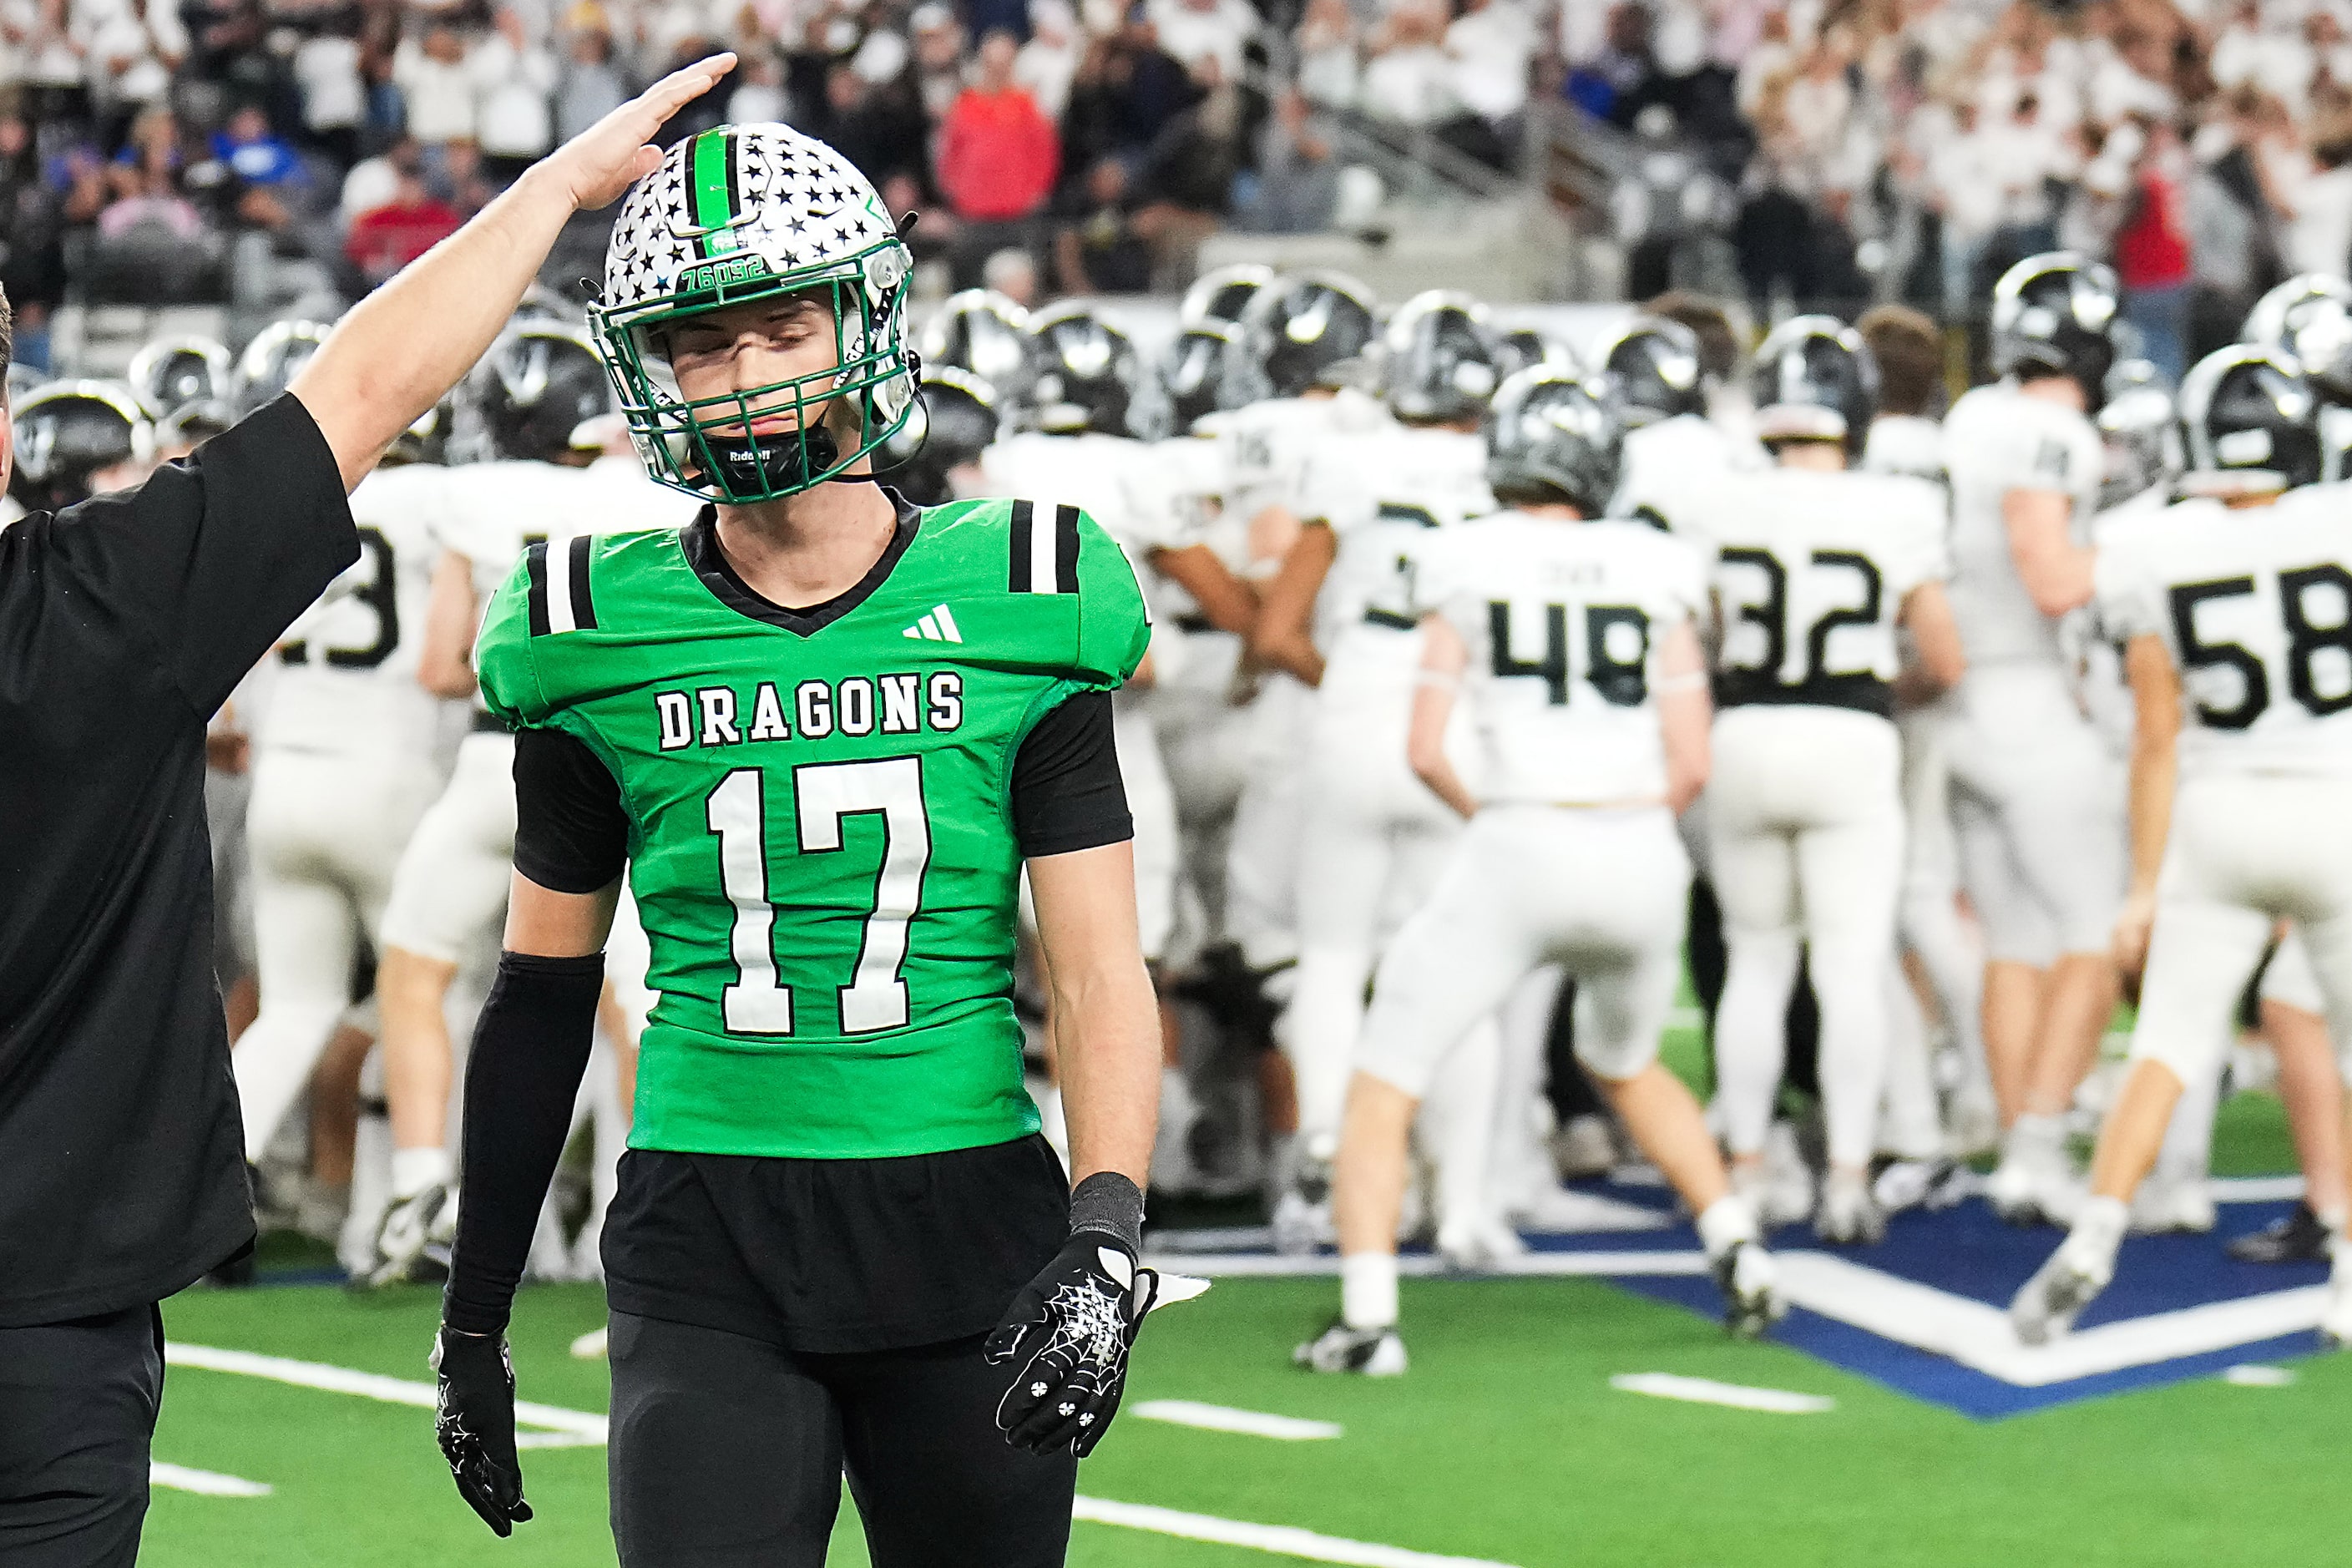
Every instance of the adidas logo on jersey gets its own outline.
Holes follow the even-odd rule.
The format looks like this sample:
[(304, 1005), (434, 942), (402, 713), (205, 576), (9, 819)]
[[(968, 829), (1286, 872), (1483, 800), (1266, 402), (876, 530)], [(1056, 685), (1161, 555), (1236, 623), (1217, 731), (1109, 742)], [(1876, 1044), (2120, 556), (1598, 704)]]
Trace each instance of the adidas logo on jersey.
[(916, 625), (905, 628), (902, 635), (908, 638), (961, 644), (963, 639), (948, 605), (941, 604), (921, 617)]

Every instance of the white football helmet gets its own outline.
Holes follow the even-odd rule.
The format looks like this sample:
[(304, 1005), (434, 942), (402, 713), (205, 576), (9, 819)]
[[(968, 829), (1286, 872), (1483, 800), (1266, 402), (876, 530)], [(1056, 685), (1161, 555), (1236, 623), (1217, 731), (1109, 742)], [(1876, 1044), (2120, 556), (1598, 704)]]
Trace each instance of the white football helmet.
[[(655, 481), (714, 501), (750, 502), (793, 494), (839, 474), (897, 432), (914, 406), (916, 376), (904, 330), (905, 292), (913, 264), (893, 219), (867, 179), (836, 151), (782, 124), (721, 126), (680, 142), (628, 194), (609, 243), (602, 298), (590, 306), (591, 326), (638, 453)], [(839, 363), (822, 372), (690, 403), (682, 396), (655, 333), (683, 318), (774, 295), (806, 292), (828, 299), (836, 328)], [(790, 408), (800, 415), (790, 432), (762, 438), (752, 433), (751, 416)]]

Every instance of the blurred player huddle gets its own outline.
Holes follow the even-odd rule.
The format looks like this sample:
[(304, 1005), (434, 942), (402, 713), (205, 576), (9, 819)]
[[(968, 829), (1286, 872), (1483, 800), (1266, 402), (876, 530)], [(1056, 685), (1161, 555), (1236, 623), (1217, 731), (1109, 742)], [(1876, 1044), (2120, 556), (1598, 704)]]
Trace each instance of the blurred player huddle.
[[(2069, 1223), (2082, 1194), (2064, 1140), (2096, 1120), (2089, 1075), (2121, 963), (2108, 940), (2131, 892), (2126, 774), (2136, 723), (2116, 628), (2091, 601), (2049, 615), (2007, 551), (2003, 498), (2018, 490), (2071, 496), (2060, 530), (2087, 552), (2115, 517), (2171, 500), (2185, 471), (2270, 470), (2246, 452), (2310, 444), (2289, 486), (2338, 479), (2352, 426), (2352, 288), (2299, 278), (2266, 299), (2190, 406), (2094, 305), (2097, 268), (2067, 262), (2015, 282), (2008, 374), (2089, 383), (2074, 425), (1969, 394), (1946, 437), (1947, 343), (1927, 319), (1899, 309), (1785, 322), (1760, 343), (1713, 300), (1668, 295), (1580, 341), (1503, 326), (1479, 300), (1440, 290), (1386, 306), (1345, 276), (1236, 266), (1206, 276), (1182, 299), (1173, 339), (1148, 353), (1109, 309), (1073, 300), (1034, 313), (982, 289), (952, 296), (922, 327), (922, 401), (881, 474), (919, 503), (1003, 494), (1080, 506), (1127, 550), (1155, 619), (1150, 658), (1116, 704), (1145, 951), (1161, 997), (1166, 1042), (1153, 1200), (1260, 1200), (1279, 1250), (1333, 1246), (1332, 1181), (1381, 953), (1440, 885), (1465, 826), (1407, 751), (1433, 561), (1503, 508), (1489, 483), (1500, 448), (1554, 421), (1560, 494), (1685, 541), (1705, 572), (1695, 616), (1718, 706), (1712, 776), (1679, 824), (1693, 875), (1678, 941), (1705, 1025), (1730, 1193), (1762, 1227), (1806, 1225), (1826, 1244), (1874, 1243), (1906, 1207), (1956, 1204), (1985, 1185), (1964, 1162), (2000, 1151), (1990, 1195), (2010, 1218)], [(535, 542), (559, 571), (576, 535), (684, 525), (698, 503), (646, 478), (584, 329), (556, 301), (530, 304), (472, 374), (352, 498), (363, 552), (215, 721), (211, 785), (220, 968), (265, 1222), (328, 1240), (357, 1283), (433, 1278), (455, 1227), (453, 1109), (469, 1016), (496, 959), (514, 832), (511, 738), (474, 700), (469, 650), (482, 605)], [(1646, 1164), (1585, 1064), (1622, 1024), (1548, 959), (1428, 1086), (1402, 1224), (1465, 1269), (1507, 1266), (1525, 1233), (1596, 1228), (1607, 1209), (1563, 1183)], [(150, 344), (126, 381), (14, 384), (18, 506), (45, 510), (131, 483), (281, 392), (325, 329), (273, 326), (239, 355), (193, 338)], [(2320, 1257), (2346, 1206), (2340, 1084), (2309, 959), (2290, 944), (2246, 991), (2247, 1039), (2272, 1046), (2311, 1178), (2306, 1210), (2260, 1242), (2277, 1258)], [(551, 1194), (530, 1267), (540, 1279), (596, 1279), (599, 1219), (626, 1135), (635, 1036), (657, 1001), (625, 900), (570, 1180)], [(1518, 625), (1500, 601), (1477, 676), (1639, 708), (1653, 646), (1629, 625)], [(1876, 762), (1788, 727), (1743, 743), (1730, 713), (1847, 706), (1890, 720), (1884, 812), (1815, 858), (1766, 797), (1813, 779), (1831, 795)], [(1789, 565), (1741, 527), (1798, 493), (1770, 479), (1789, 448), (1818, 444), (1906, 488), (1832, 490), (1864, 541)], [(2147, 1229), (2210, 1230), (2206, 1169), (2220, 1072), (2189, 1082), (2134, 1218)], [(1059, 1141), (1044, 987), (1024, 981), (1034, 1090)], [(2290, 388), (2260, 420), (2213, 415), (2251, 364)], [(1446, 739), (1475, 793), (1481, 742), (1467, 713)], [(1931, 626), (1897, 612), (1920, 588), (1950, 595)], [(961, 642), (946, 608), (906, 635)], [(1886, 655), (1839, 651), (1875, 627)]]

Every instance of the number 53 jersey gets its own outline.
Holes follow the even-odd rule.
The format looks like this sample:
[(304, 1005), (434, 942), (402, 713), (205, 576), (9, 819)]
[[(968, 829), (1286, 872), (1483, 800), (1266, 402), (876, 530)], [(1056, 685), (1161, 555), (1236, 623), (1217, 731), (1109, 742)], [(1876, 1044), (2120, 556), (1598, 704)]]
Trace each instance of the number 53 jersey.
[(2352, 771), (2352, 485), (2330, 484), (2291, 490), (2268, 506), (2232, 510), (2205, 497), (2184, 500), (2154, 514), (2116, 514), (2101, 532), (2095, 580), (2102, 625), (2118, 637), (2160, 637), (2183, 680), (2183, 729), (2178, 748), (2183, 773), (2208, 770), (2298, 773)]
[(894, 1157), (1001, 1143), (1036, 1131), (1039, 1118), (1021, 1082), (1022, 1034), (1011, 1003), (1021, 857), (1011, 814), (1013, 761), (1033, 726), (1072, 694), (1118, 687), (1141, 661), (1150, 630), (1134, 574), (1111, 538), (1073, 506), (996, 499), (919, 510), (892, 495), (899, 514), (889, 545), (861, 584), (823, 605), (787, 610), (755, 595), (723, 558), (709, 510), (684, 530), (580, 538), (530, 552), (494, 599), (478, 647), (482, 687), (492, 710), (515, 727), (554, 727), (580, 740), (611, 771), (629, 821), (630, 882), (652, 952), (647, 981), (658, 996), (642, 1042), (632, 1146), (688, 1152), (836, 1159)]

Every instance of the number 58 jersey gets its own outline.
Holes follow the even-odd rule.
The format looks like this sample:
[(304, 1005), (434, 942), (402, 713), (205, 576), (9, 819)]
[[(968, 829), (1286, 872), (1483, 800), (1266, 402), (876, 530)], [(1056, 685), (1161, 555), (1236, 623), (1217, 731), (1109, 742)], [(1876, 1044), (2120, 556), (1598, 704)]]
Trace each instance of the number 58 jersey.
[(681, 1152), (823, 1158), (881, 1158), (996, 1144), (1036, 1130), (1038, 1115), (1022, 1086), (1022, 1034), (1011, 1004), (1021, 856), (1011, 816), (1013, 759), (1033, 726), (1068, 696), (1121, 685), (1142, 658), (1149, 629), (1134, 575), (1115, 542), (1075, 507), (996, 500), (919, 510), (901, 500), (892, 542), (861, 584), (827, 604), (794, 612), (753, 595), (724, 560), (709, 510), (685, 530), (587, 537), (531, 550), (495, 598), (478, 648), (489, 706), (513, 726), (561, 729), (585, 744), (612, 773), (629, 822), (630, 881), (652, 953), (647, 980), (658, 997), (642, 1041), (633, 1146)]
[(1471, 654), (1464, 689), (1483, 753), (1477, 773), (1482, 799), (1489, 803), (1601, 805), (1659, 799), (1667, 788), (1663, 738), (1655, 705), (1655, 666), (1667, 632), (1692, 620), (1705, 595), (1705, 563), (1691, 547), (1644, 524), (1611, 521), (1572, 523), (1509, 511), (1442, 532), (1421, 562), (1422, 600), (1460, 632)]
[(2182, 679), (2184, 725), (2178, 747), (2183, 773), (2202, 769), (2300, 773), (2352, 771), (2352, 485), (2330, 484), (2291, 490), (2268, 506), (2232, 510), (2205, 497), (2183, 500), (2157, 513), (2118, 517), (2102, 530), (2095, 580), (2102, 623), (2119, 637), (2161, 637)]

